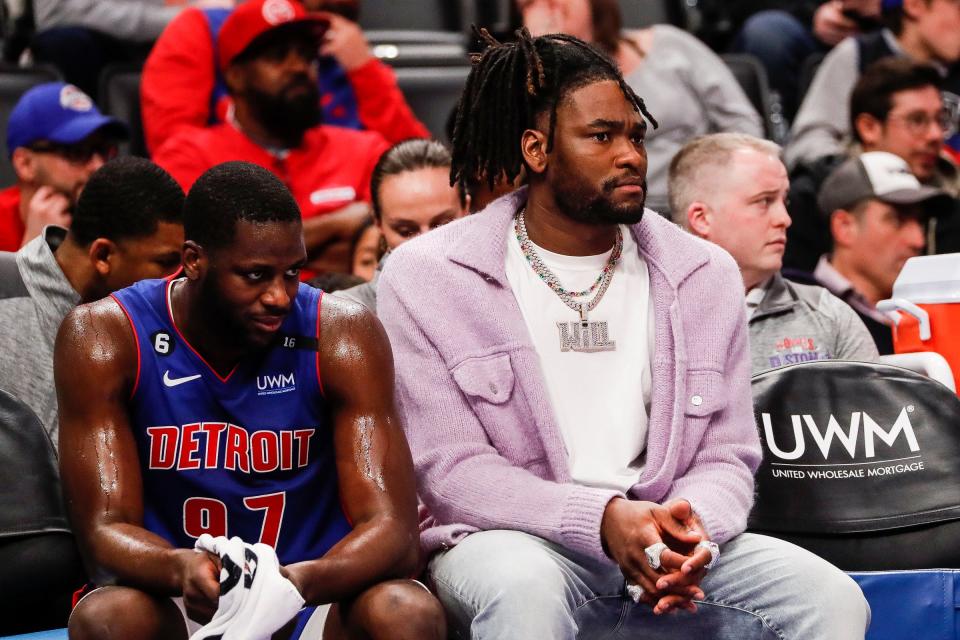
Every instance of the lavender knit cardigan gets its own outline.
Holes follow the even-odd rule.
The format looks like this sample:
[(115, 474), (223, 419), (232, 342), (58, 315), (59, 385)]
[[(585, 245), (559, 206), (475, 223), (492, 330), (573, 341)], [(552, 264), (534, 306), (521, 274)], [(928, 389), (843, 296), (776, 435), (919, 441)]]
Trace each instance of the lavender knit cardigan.
[[(397, 401), (414, 458), (422, 503), (421, 544), (427, 553), (454, 545), (472, 531), (496, 529), (521, 530), (607, 562), (599, 535), (604, 506), (619, 492), (572, 483), (566, 450), (547, 394), (539, 360), (505, 274), (506, 238), (513, 216), (526, 199), (525, 189), (499, 199), (481, 212), (404, 244), (392, 254), (378, 286), (378, 313), (393, 347), (397, 378)], [(629, 498), (659, 502), (678, 497), (688, 498), (714, 540), (721, 543), (743, 531), (753, 498), (753, 476), (761, 456), (750, 394), (750, 364), (742, 280), (735, 262), (722, 250), (688, 234), (650, 210), (632, 231), (649, 269), (655, 317), (655, 342), (646, 465), (638, 482), (628, 491)]]

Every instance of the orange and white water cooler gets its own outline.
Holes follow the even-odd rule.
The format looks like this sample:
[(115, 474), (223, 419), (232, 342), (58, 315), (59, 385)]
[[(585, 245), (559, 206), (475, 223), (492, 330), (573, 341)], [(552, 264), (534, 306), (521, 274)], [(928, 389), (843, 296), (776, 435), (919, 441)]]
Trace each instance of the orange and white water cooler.
[(878, 310), (897, 313), (897, 320), (892, 332), (895, 353), (936, 352), (943, 356), (951, 367), (954, 380), (960, 390), (960, 253), (914, 257), (906, 262), (894, 285), (892, 298), (878, 303)]

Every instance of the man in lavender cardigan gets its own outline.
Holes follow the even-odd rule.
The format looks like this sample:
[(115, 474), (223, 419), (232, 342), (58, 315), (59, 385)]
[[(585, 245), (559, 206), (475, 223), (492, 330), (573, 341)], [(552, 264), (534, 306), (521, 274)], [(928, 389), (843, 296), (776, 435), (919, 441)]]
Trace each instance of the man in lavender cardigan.
[(416, 465), (422, 502), (421, 543), (429, 557), (428, 575), (459, 638), (696, 637), (845, 640), (864, 637), (870, 610), (854, 582), (823, 560), (786, 542), (743, 532), (753, 497), (753, 473), (761, 458), (750, 397), (750, 367), (742, 281), (733, 259), (720, 249), (686, 234), (645, 207), (645, 108), (611, 62), (573, 37), (520, 34), (518, 43), (502, 45), (485, 36), (489, 45), (468, 79), (455, 125), (453, 178), (486, 176), (512, 181), (525, 167), (529, 186), (495, 202), (484, 211), (405, 244), (394, 253), (380, 280), (378, 312), (391, 340), (396, 360), (399, 404)]

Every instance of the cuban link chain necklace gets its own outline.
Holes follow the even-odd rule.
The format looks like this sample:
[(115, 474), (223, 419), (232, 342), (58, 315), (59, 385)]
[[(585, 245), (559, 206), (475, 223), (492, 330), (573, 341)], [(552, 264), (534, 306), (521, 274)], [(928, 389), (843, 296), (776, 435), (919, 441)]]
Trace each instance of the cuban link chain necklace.
[[(524, 208), (515, 215), (514, 226), (515, 233), (523, 254), (535, 273), (560, 299), (564, 304), (579, 315), (579, 322), (557, 322), (560, 335), (561, 351), (594, 352), (615, 350), (616, 343), (608, 339), (608, 329), (607, 322), (589, 322), (589, 312), (597, 307), (607, 290), (612, 280), (615, 268), (621, 256), (623, 245), (622, 230), (616, 226), (615, 244), (606, 264), (597, 278), (590, 287), (581, 291), (571, 291), (562, 286), (558, 278), (541, 259), (527, 233)], [(593, 295), (593, 299), (585, 300), (589, 295)]]

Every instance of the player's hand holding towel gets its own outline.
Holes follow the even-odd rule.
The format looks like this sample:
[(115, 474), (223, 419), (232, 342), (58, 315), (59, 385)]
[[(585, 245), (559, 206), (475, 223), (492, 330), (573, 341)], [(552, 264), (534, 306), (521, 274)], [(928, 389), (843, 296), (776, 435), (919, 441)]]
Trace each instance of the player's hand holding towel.
[(189, 640), (267, 640), (297, 614), (304, 604), (304, 600), (293, 584), (279, 573), (280, 566), (275, 551), (267, 545), (259, 543), (252, 545), (244, 543), (240, 538), (213, 537), (205, 533), (197, 541), (195, 547), (198, 551), (205, 551), (219, 556), (221, 561), (221, 591), (218, 608), (212, 620), (192, 636)]

